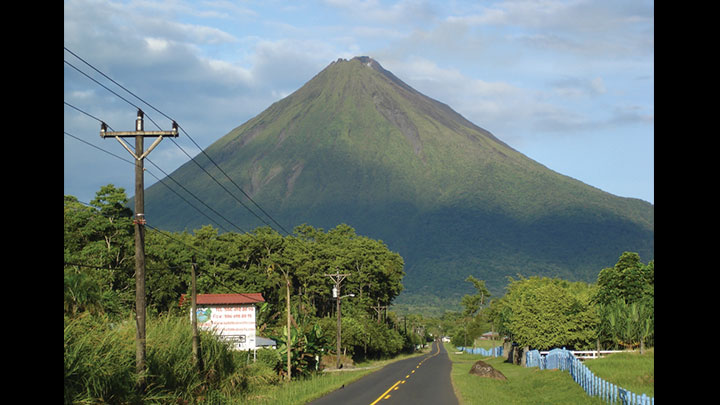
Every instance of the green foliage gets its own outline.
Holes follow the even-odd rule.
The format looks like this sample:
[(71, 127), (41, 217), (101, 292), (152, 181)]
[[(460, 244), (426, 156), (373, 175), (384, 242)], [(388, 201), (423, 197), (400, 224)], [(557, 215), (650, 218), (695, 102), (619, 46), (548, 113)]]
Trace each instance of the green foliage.
[(654, 298), (654, 260), (647, 265), (641, 264), (639, 253), (629, 252), (624, 252), (620, 257), (614, 267), (602, 269), (597, 278), (597, 282), (599, 289), (595, 298), (596, 302), (603, 304), (608, 304), (618, 299), (621, 299), (628, 303), (639, 301), (646, 297), (650, 298)]
[[(315, 370), (316, 357), (328, 352), (328, 334), (334, 336), (335, 325), (324, 331), (318, 320), (334, 313), (335, 302), (331, 294), (332, 281), (323, 274), (337, 270), (350, 274), (342, 284), (343, 294), (353, 293), (357, 297), (343, 302), (343, 310), (349, 314), (345, 321), (352, 323), (354, 318), (361, 319), (366, 327), (357, 328), (357, 337), (349, 336), (351, 354), (359, 346), (364, 347), (361, 356), (391, 356), (403, 349), (403, 339), (386, 324), (377, 324), (367, 321), (374, 312), (370, 306), (391, 303), (402, 290), (404, 260), (397, 253), (391, 252), (383, 242), (358, 235), (352, 227), (343, 224), (326, 232), (306, 225), (297, 227), (294, 235), (284, 237), (268, 227), (261, 227), (248, 234), (222, 233), (210, 226), (203, 226), (192, 234), (187, 232), (170, 233), (147, 228), (145, 236), (146, 268), (146, 298), (149, 315), (159, 314), (187, 316), (187, 308), (178, 308), (179, 295), (189, 293), (190, 267), (194, 257), (199, 269), (197, 288), (199, 293), (261, 292), (266, 301), (258, 310), (258, 327), (277, 339), (280, 345), (278, 353), (287, 353), (288, 340), (291, 350), (293, 374), (302, 375)], [(127, 202), (123, 190), (109, 185), (100, 189), (90, 207), (71, 196), (65, 196), (65, 234), (64, 307), (67, 320), (80, 319), (93, 315), (105, 316), (109, 322), (123, 320), (134, 310), (134, 276), (132, 212), (122, 206)], [(148, 368), (159, 390), (166, 392), (169, 386), (182, 385), (203, 390), (227, 384), (243, 388), (251, 378), (244, 374), (221, 379), (238, 369), (223, 347), (215, 345), (204, 346), (215, 340), (201, 339), (203, 354), (209, 362), (201, 382), (187, 380), (194, 371), (187, 368), (187, 352), (172, 352), (170, 348), (189, 345), (185, 333), (162, 332), (172, 337), (152, 337), (148, 330)], [(79, 350), (78, 358), (99, 355), (76, 339), (66, 339), (67, 344)], [(291, 292), (292, 326), (289, 332), (282, 329), (285, 324), (286, 288)], [(262, 364), (265, 369), (286, 374), (285, 363)], [(100, 388), (93, 395), (106, 398), (108, 389)], [(176, 364), (175, 369), (165, 369), (164, 363)], [(99, 345), (100, 350), (109, 350), (108, 346)], [(166, 322), (155, 326), (170, 327)]]
[(266, 369), (264, 364), (246, 364), (245, 356), (240, 356), (224, 342), (217, 339), (213, 334), (201, 330), (200, 347), (202, 370), (198, 371), (191, 358), (192, 337), (189, 320), (184, 316), (173, 316), (149, 317), (147, 324), (147, 346), (148, 388), (144, 394), (138, 394), (135, 389), (135, 323), (131, 316), (113, 323), (105, 315), (93, 316), (86, 312), (74, 318), (65, 317), (64, 342), (64, 393), (65, 403), (185, 403), (230, 403), (229, 399), (256, 384), (276, 383), (272, 370)]
[[(415, 309), (427, 301), (444, 309), (457, 310), (462, 296), (473, 291), (463, 282), (468, 274), (485, 281), (492, 294), (502, 294), (507, 276), (519, 273), (593, 283), (599, 269), (613, 262), (623, 250), (637, 251), (644, 257), (654, 256), (654, 206), (644, 201), (614, 196), (551, 170), (519, 153), (448, 107), (417, 92), (389, 73), (356, 60), (334, 62), (292, 94), (223, 136), (205, 150), (224, 171), (282, 224), (304, 223), (327, 230), (343, 222), (374, 239), (380, 239), (405, 259), (404, 291), (397, 301)], [(157, 228), (176, 231), (197, 229), (210, 221), (159, 182), (148, 188), (145, 196), (147, 216)], [(262, 224), (252, 215), (242, 211), (223, 189), (212, 184), (194, 162), (188, 162), (170, 175), (221, 213), (232, 213), (232, 220), (244, 229), (253, 229)]]
[(465, 295), (460, 303), (464, 307), (463, 314), (467, 316), (474, 316), (481, 308), (484, 305), (491, 295), (485, 285), (485, 281), (476, 279), (470, 274), (465, 281), (472, 283), (477, 292), (475, 295)]
[(316, 323), (311, 326), (303, 325), (310, 330), (305, 331), (300, 327), (295, 327), (291, 326), (289, 336), (286, 326), (282, 328), (282, 335), (271, 335), (270, 337), (278, 343), (277, 351), (282, 359), (279, 364), (275, 364), (275, 370), (282, 375), (287, 375), (287, 365), (285, 361), (289, 347), (291, 351), (291, 359), (292, 375), (295, 376), (299, 375), (306, 376), (315, 370), (322, 354), (329, 349), (326, 337), (322, 334), (322, 328)]
[[(371, 305), (390, 303), (401, 293), (404, 261), (397, 253), (391, 252), (383, 242), (357, 235), (352, 227), (342, 224), (327, 232), (307, 225), (298, 226), (294, 235), (284, 237), (268, 227), (257, 228), (253, 233), (238, 234), (230, 232), (222, 234), (215, 228), (206, 225), (191, 234), (187, 232), (169, 233), (147, 229), (145, 241), (147, 278), (146, 283), (148, 308), (158, 313), (176, 309), (179, 296), (189, 290), (191, 257), (195, 255), (199, 266), (198, 291), (204, 293), (261, 292), (269, 304), (268, 313), (284, 312), (283, 289), (279, 288), (282, 268), (287, 270), (292, 290), (299, 293), (293, 303), (313, 309), (316, 317), (332, 313), (334, 301), (330, 293), (331, 282), (323, 273), (336, 270), (351, 274), (343, 284), (343, 293), (355, 293), (357, 298), (348, 305), (364, 307), (368, 313)], [(124, 200), (124, 191), (108, 185), (102, 188), (92, 207), (83, 206), (72, 196), (65, 197), (66, 310), (75, 312), (84, 305), (77, 300), (93, 300), (100, 303), (94, 306), (120, 312), (131, 310), (134, 300), (134, 247), (131, 213), (117, 206)], [(83, 282), (88, 298), (78, 297), (70, 284)], [(268, 272), (269, 267), (279, 271)], [(280, 322), (276, 317), (269, 321)]]
[(127, 201), (123, 189), (108, 185), (99, 190), (89, 206), (82, 204), (74, 196), (64, 196), (64, 255), (65, 313), (73, 316), (77, 315), (78, 310), (88, 309), (94, 312), (106, 312), (112, 316), (121, 316), (124, 310), (132, 306), (134, 291), (134, 258), (132, 212), (123, 206)]
[(134, 332), (131, 327), (113, 327), (106, 317), (95, 317), (87, 313), (72, 319), (65, 317), (64, 338), (64, 403), (71, 403), (86, 401), (91, 402), (97, 399), (132, 402), (136, 399), (133, 392), (135, 380), (134, 346), (133, 342)]
[(634, 347), (639, 346), (643, 350), (646, 342), (651, 341), (654, 335), (654, 261), (650, 261), (647, 265), (642, 264), (639, 255), (633, 252), (624, 252), (614, 267), (601, 270), (598, 276), (598, 289), (593, 299), (598, 305), (597, 311), (600, 317), (600, 340), (625, 347)]
[(646, 342), (654, 337), (654, 313), (653, 306), (646, 301), (642, 300), (628, 303), (620, 297), (614, 301), (600, 306), (599, 311), (601, 318), (604, 323), (604, 337), (610, 337), (612, 342), (625, 348), (630, 349), (640, 346), (642, 352)]
[(577, 350), (583, 350), (591, 347), (596, 337), (595, 328), (598, 322), (595, 310), (590, 301), (590, 294), (586, 292), (590, 287), (584, 283), (572, 283), (558, 279), (531, 277), (518, 280), (511, 280), (506, 295), (497, 301), (492, 313), (496, 324), (500, 325), (501, 330), (508, 332), (519, 345), (544, 350), (565, 346)]
[(283, 366), (283, 359), (281, 355), (281, 352), (275, 349), (264, 349), (258, 349), (256, 353), (257, 357), (257, 362), (263, 364), (272, 370), (276, 371), (281, 369)]

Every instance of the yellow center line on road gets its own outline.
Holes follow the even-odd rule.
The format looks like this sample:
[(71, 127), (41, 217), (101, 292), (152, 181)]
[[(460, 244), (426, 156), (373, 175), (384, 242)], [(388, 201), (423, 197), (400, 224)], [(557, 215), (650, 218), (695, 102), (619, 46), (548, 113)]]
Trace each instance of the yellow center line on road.
[(397, 382), (386, 391), (379, 397), (373, 402), (369, 405), (374, 405), (382, 399), (402, 381), (400, 380), (397, 381)]
[[(380, 400), (389, 398), (391, 396), (387, 394), (393, 390), (399, 389), (398, 384), (403, 384), (407, 381), (403, 380), (399, 380), (394, 384), (374, 401), (369, 405), (374, 405), (380, 401)], [(440, 352), (439, 348), (439, 344), (435, 347), (437, 347), (437, 352), (426, 358), (421, 361), (416, 367), (418, 370), (421, 364), (426, 360), (439, 354)], [(410, 376), (410, 375), (415, 373), (415, 370), (411, 370), (410, 374), (406, 375), (407, 380)]]

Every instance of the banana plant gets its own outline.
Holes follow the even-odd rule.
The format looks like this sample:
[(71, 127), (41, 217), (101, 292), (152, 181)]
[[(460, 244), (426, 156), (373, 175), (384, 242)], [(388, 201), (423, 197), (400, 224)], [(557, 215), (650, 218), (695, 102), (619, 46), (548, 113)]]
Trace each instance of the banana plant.
[[(302, 329), (291, 324), (289, 336), (287, 326), (283, 327), (281, 336), (271, 336), (278, 344), (277, 349), (283, 357), (287, 355), (288, 343), (291, 350), (291, 371), (292, 375), (306, 375), (315, 370), (318, 363), (323, 352), (327, 352), (328, 348), (328, 344), (326, 340), (323, 336), (321, 327), (317, 324), (313, 324), (306, 334)], [(287, 374), (286, 365), (281, 365), (279, 372), (283, 376)]]

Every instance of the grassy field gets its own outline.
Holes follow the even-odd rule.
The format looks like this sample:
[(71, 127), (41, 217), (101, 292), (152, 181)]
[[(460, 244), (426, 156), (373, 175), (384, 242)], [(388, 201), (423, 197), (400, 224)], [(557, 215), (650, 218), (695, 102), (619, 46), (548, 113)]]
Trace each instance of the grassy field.
[(584, 363), (594, 374), (607, 381), (638, 394), (645, 394), (652, 397), (654, 396), (654, 348), (648, 350), (641, 356), (639, 352), (615, 353), (601, 359), (586, 360)]
[[(444, 343), (453, 364), (451, 378), (456, 394), (460, 403), (465, 405), (476, 404), (491, 405), (522, 404), (604, 404), (600, 399), (588, 396), (579, 385), (575, 383), (567, 372), (556, 370), (540, 370), (536, 368), (525, 368), (503, 362), (504, 358), (489, 358), (481, 355), (455, 354), (456, 350), (450, 343)], [(476, 360), (482, 360), (501, 372), (506, 376), (507, 381), (500, 381), (476, 376), (468, 373), (470, 369)], [(478, 347), (492, 347), (492, 343), (488, 341), (478, 344)]]

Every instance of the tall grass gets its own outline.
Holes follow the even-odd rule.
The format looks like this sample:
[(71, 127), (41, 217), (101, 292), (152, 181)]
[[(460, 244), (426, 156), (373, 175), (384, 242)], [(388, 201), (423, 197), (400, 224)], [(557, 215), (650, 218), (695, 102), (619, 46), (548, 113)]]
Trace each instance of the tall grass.
[(65, 319), (64, 338), (64, 403), (96, 403), (98, 399), (108, 402), (131, 402), (139, 400), (132, 391), (135, 381), (134, 330), (127, 328), (111, 328), (106, 318), (90, 316), (87, 312), (75, 319)]
[(200, 347), (203, 370), (199, 373), (191, 360), (192, 336), (189, 320), (184, 316), (148, 317), (146, 345), (147, 388), (143, 394), (135, 392), (135, 324), (132, 316), (116, 324), (101, 316), (82, 315), (74, 319), (65, 318), (64, 339), (64, 402), (76, 404), (117, 403), (121, 404), (164, 403), (196, 404), (209, 403), (217, 404), (231, 403), (230, 399), (246, 390), (254, 383), (271, 383), (275, 381), (273, 371), (260, 365), (246, 365), (245, 354), (236, 352), (210, 334), (201, 331)]
[(264, 355), (273, 353), (258, 353), (258, 361), (253, 363), (247, 352), (235, 351), (209, 333), (200, 330), (202, 371), (198, 372), (191, 359), (192, 335), (188, 316), (148, 316), (146, 345), (147, 389), (142, 395), (135, 391), (135, 322), (132, 316), (115, 323), (105, 316), (83, 314), (76, 318), (65, 318), (64, 339), (64, 404), (96, 404), (100, 403), (121, 404), (209, 404), (216, 405), (245, 403), (268, 404), (302, 404), (317, 398), (378, 369), (387, 363), (420, 354), (404, 355), (391, 359), (359, 364), (356, 371), (314, 374), (306, 378), (295, 379), (290, 383), (283, 383)]

